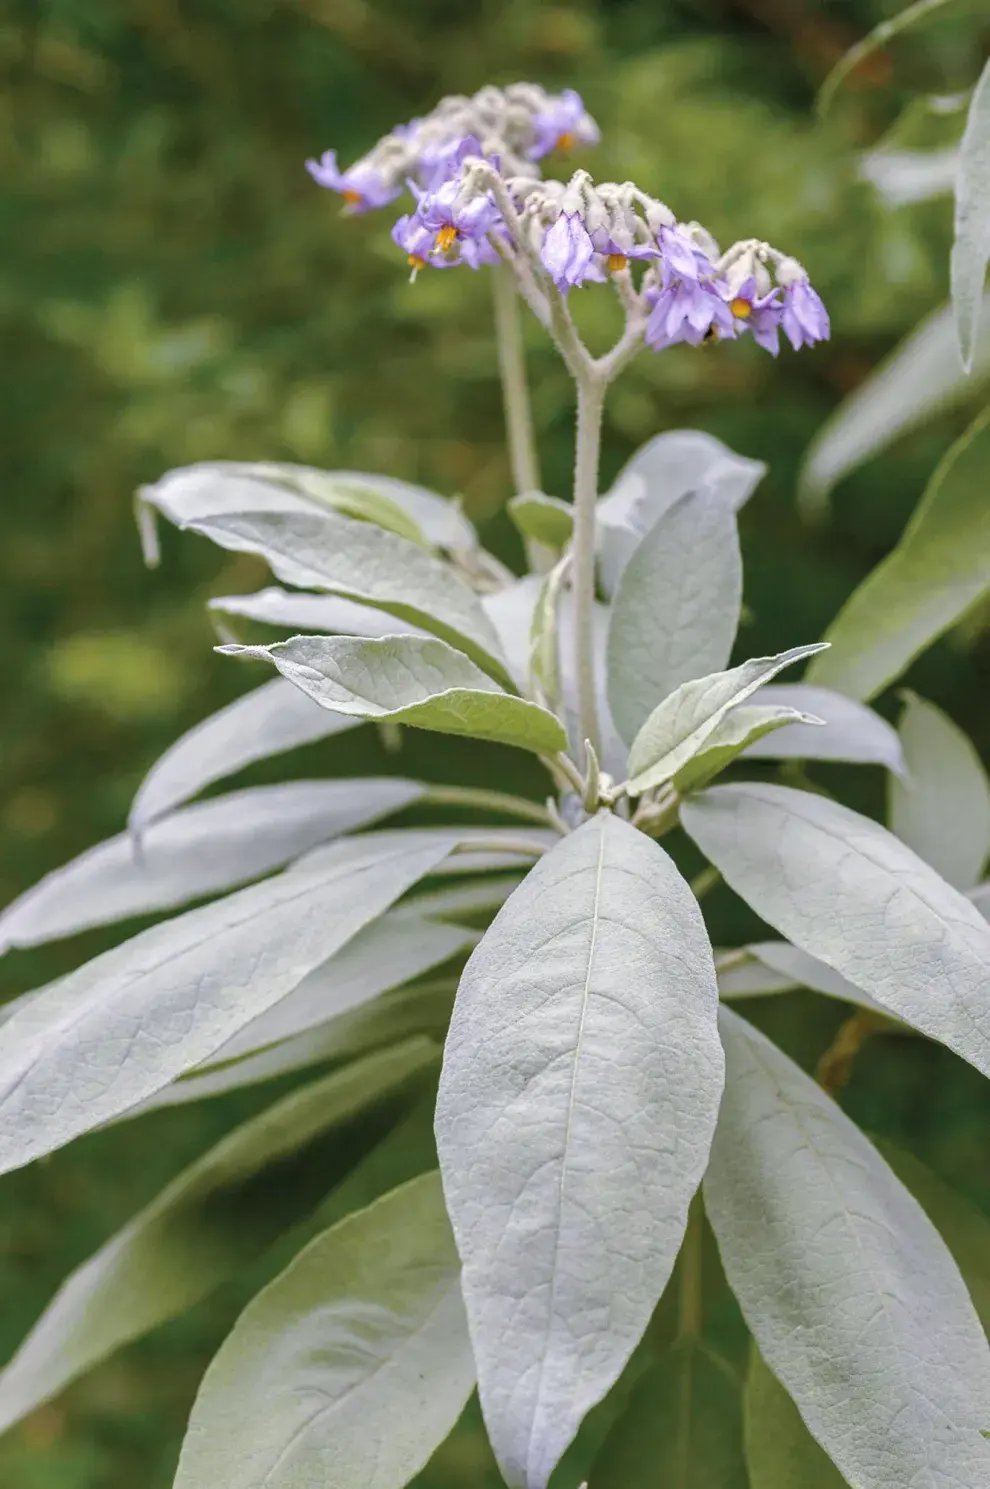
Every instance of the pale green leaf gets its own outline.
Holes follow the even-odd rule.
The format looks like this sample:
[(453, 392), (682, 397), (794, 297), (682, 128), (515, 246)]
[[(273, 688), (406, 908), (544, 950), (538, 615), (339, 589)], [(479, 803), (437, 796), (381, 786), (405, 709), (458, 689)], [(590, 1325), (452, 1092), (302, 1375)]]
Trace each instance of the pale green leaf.
[[(428, 1040), (414, 1040), (350, 1066), (296, 1092), (237, 1129), (183, 1172), (145, 1209), (69, 1277), (0, 1377), (0, 1431), (7, 1428), (107, 1355), (199, 1301), (271, 1245), (282, 1232), (306, 1216), (409, 1104), (396, 1096), (436, 1061), (437, 1049)], [(344, 1127), (341, 1137), (328, 1143), (326, 1135)], [(273, 1168), (275, 1182), (266, 1185), (264, 1171)], [(376, 1117), (367, 1113), (374, 1105), (383, 1109)], [(353, 1120), (365, 1113), (361, 1128)]]
[(792, 725), (762, 737), (747, 749), (748, 758), (792, 759), (797, 758), (879, 764), (898, 775), (904, 774), (906, 768), (897, 731), (871, 708), (831, 689), (802, 683), (774, 684), (762, 688), (754, 697), (755, 704), (788, 707), (806, 712), (824, 721), (826, 728)]
[(607, 812), (590, 820), (549, 851), (505, 905), (469, 961), (461, 980), (447, 1042), (437, 1110), (437, 1140), (447, 1199), (464, 1266), (464, 1288), (478, 1368), (482, 1404), (496, 1456), (509, 1485), (542, 1489), (589, 1408), (611, 1388), (632, 1353), (669, 1276), (685, 1229), (688, 1206), (704, 1168), (721, 1091), (722, 1061), (715, 1025), (717, 994), (712, 955), (696, 900), (661, 847)]
[(785, 941), (763, 941), (749, 944), (747, 951), (762, 965), (797, 987), (804, 987), (841, 1002), (846, 1002), (879, 1014), (890, 1016), (880, 1004), (826, 963)]
[(207, 1372), (192, 1412), (174, 1489), (399, 1489), (417, 1474), (454, 1425), (472, 1389), (474, 1372), (459, 1283), (459, 1267), (436, 1173), (413, 1180), (319, 1236), (246, 1309)]
[(395, 777), (330, 781), (304, 781), (237, 791), (185, 808), (151, 823), (138, 842), (126, 832), (98, 845), (48, 875), (12, 903), (0, 917), (0, 947), (26, 947), (157, 910), (170, 909), (261, 877), (314, 847), (369, 824), (415, 802), (423, 794), (423, 785)]
[(540, 492), (527, 492), (511, 498), (508, 504), (509, 515), (522, 535), (557, 551), (562, 550), (571, 539), (573, 528), (573, 508), (571, 504)]
[(775, 656), (752, 659), (736, 668), (695, 679), (680, 686), (653, 711), (636, 736), (630, 749), (628, 791), (633, 797), (673, 779), (708, 743), (730, 711), (748, 698), (782, 669), (823, 649), (821, 642), (794, 648)]
[(440, 640), (401, 636), (370, 640), (353, 637), (301, 636), (267, 646), (221, 646), (222, 653), (267, 661), (324, 708), (363, 718), (387, 719), (430, 730), (511, 744), (539, 753), (552, 754), (566, 748), (566, 736), (557, 719), (541, 706), (504, 692), (464, 654)]
[(922, 1210), (863, 1135), (816, 1083), (757, 1031), (723, 1005), (719, 1021), (727, 1060), (726, 1088), (705, 1182), (706, 1207), (730, 1284), (763, 1357), (794, 1400), (810, 1432), (856, 1489), (904, 1489), (907, 1484), (972, 1489), (990, 1481), (990, 1446), (979, 1433), (990, 1412), (990, 1350), (953, 1258)]
[(825, 722), (810, 714), (803, 713), (789, 706), (744, 705), (730, 709), (700, 752), (691, 759), (673, 777), (674, 786), (682, 795), (704, 786), (744, 752), (749, 750), (768, 735), (783, 728), (803, 725), (813, 731)]
[(828, 74), (819, 91), (816, 106), (821, 117), (826, 114), (834, 97), (848, 76), (874, 54), (902, 32), (952, 3), (952, 0), (915, 0), (895, 15), (881, 22), (843, 55)]
[(401, 538), (370, 525), (332, 512), (307, 513), (249, 512), (196, 520), (190, 526), (222, 547), (263, 556), (279, 579), (301, 588), (321, 590), (363, 603), (414, 623), (467, 652), (484, 669), (504, 678), (505, 668), (496, 633), (476, 594), (450, 565)]
[(732, 887), (762, 918), (803, 951), (823, 961), (905, 1023), (940, 1041), (990, 1076), (990, 1007), (986, 995), (990, 948), (990, 927), (977, 908), (885, 828), (822, 796), (773, 785), (748, 783), (715, 787), (683, 804), (681, 819), (685, 829)]
[(882, 148), (868, 152), (859, 158), (859, 177), (870, 182), (881, 197), (889, 206), (898, 207), (932, 200), (953, 193), (959, 169), (959, 149), (954, 145), (940, 149), (902, 150)]
[(381, 610), (334, 595), (288, 591), (275, 586), (270, 586), (252, 594), (218, 597), (208, 601), (208, 609), (226, 615), (238, 616), (263, 624), (288, 628), (297, 633), (322, 631), (375, 638), (398, 633), (425, 636), (430, 632)]
[[(695, 1337), (688, 1335), (673, 1345), (637, 1382), (626, 1410), (614, 1425), (594, 1461), (588, 1489), (720, 1489), (748, 1489), (742, 1439), (740, 1385), (732, 1370)], [(788, 1489), (810, 1489), (797, 1481)]]
[(872, 571), (849, 599), (827, 632), (830, 650), (809, 667), (808, 680), (866, 701), (896, 679), (915, 657), (962, 616), (990, 587), (990, 415), (988, 411), (952, 446), (933, 475), (923, 497), (895, 549)]
[(316, 471), (297, 476), (295, 482), (304, 493), (343, 515), (374, 523), (384, 529), (424, 547), (429, 546), (421, 528), (412, 516), (382, 490), (354, 475)]
[(956, 179), (955, 238), (950, 260), (952, 298), (961, 358), (964, 369), (968, 374), (973, 365), (988, 262), (990, 258), (990, 65), (988, 61), (972, 97), (962, 142)]
[(809, 518), (822, 517), (830, 491), (845, 475), (889, 446), (892, 442), (939, 412), (971, 396), (979, 381), (990, 377), (990, 315), (984, 315), (971, 375), (967, 378), (960, 365), (958, 343), (950, 304), (931, 313), (840, 405), (817, 433), (806, 455), (799, 483), (799, 504)]
[(534, 613), (544, 582), (540, 575), (529, 574), (500, 590), (482, 596), (482, 605), (498, 636), (502, 653), (506, 658), (510, 674), (519, 692), (527, 690), (530, 676), (531, 635), (534, 622)]
[(457, 834), (373, 833), (335, 843), (292, 870), (153, 927), (90, 962), (29, 1001), (0, 1028), (0, 1172), (16, 1168), (125, 1112), (218, 1051), (240, 1028), (269, 1009), (440, 862), (457, 842)]
[(255, 689), (199, 723), (173, 743), (148, 772), (135, 796), (128, 819), (132, 832), (141, 832), (155, 819), (173, 810), (211, 785), (257, 761), (356, 727), (354, 721), (319, 710), (282, 679), (274, 679)]
[(734, 508), (724, 492), (706, 487), (686, 494), (662, 515), (648, 531), (625, 566), (614, 597), (607, 642), (607, 691), (612, 716), (625, 742), (631, 743), (656, 706), (688, 680), (726, 667), (738, 624), (742, 590), (742, 570)]
[(806, 1428), (796, 1407), (786, 1391), (766, 1365), (757, 1348), (752, 1346), (744, 1396), (745, 1443), (750, 1489), (847, 1489), (846, 1481)]
[(772, 995), (791, 991), (799, 987), (801, 983), (792, 976), (776, 972), (753, 954), (751, 948), (746, 947), (716, 954), (716, 967), (720, 998), (732, 1001), (742, 999)]
[(910, 693), (900, 723), (900, 733), (909, 775), (904, 781), (891, 781), (889, 792), (889, 821), (892, 831), (958, 889), (966, 891), (976, 884), (990, 850), (990, 783), (972, 742), (940, 709)]
[(428, 917), (432, 920), (459, 922), (462, 918), (468, 918), (499, 909), (520, 882), (517, 874), (474, 879), (462, 885), (433, 890), (415, 892), (391, 913), (397, 916)]

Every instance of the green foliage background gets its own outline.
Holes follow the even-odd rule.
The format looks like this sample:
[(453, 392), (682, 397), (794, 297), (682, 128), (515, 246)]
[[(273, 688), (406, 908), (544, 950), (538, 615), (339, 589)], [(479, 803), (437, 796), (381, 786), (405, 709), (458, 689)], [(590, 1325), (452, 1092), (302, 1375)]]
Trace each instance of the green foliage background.
[[(511, 562), (520, 555), (500, 508), (509, 492), (485, 276), (423, 274), (412, 287), (388, 238), (389, 213), (347, 222), (302, 171), (303, 158), (335, 144), (346, 161), (445, 93), (523, 77), (582, 90), (606, 141), (588, 163), (599, 176), (631, 177), (724, 240), (756, 233), (804, 260), (834, 316), (831, 345), (776, 363), (748, 345), (642, 357), (610, 399), (604, 474), (663, 427), (703, 427), (770, 465), (770, 476), (743, 517), (749, 655), (816, 638), (854, 584), (890, 546), (966, 410), (930, 426), (843, 484), (831, 526), (811, 533), (796, 520), (792, 490), (800, 455), (825, 415), (947, 290), (949, 202), (890, 213), (855, 176), (856, 152), (887, 129), (913, 93), (969, 86), (990, 41), (979, 7), (961, 5), (880, 57), (846, 89), (827, 128), (812, 122), (813, 89), (844, 47), (895, 6), (876, 0), (474, 0), (9, 0), (0, 21), (3, 196), (0, 205), (0, 438), (7, 459), (0, 558), (0, 903), (89, 844), (118, 830), (143, 771), (174, 736), (254, 680), (213, 654), (204, 598), (255, 586), (264, 577), (255, 563), (167, 533), (162, 570), (142, 571), (129, 508), (132, 489), (170, 467), (207, 457), (270, 458), (388, 471), (461, 495), (492, 546)], [(248, 1292), (245, 1284), (115, 1359), (0, 1442), (0, 1482), (8, 1489), (167, 1489), (188, 1404), (204, 1364)], [(268, 1090), (94, 1136), (4, 1183), (0, 1255), (0, 1353), (11, 1351), (62, 1277), (206, 1144), (271, 1096)], [(865, 1052), (846, 1100), (861, 1122), (914, 1148), (953, 1182), (990, 1207), (986, 1094), (972, 1071), (920, 1042), (886, 1040)], [(990, 646), (977, 623), (934, 648), (910, 679), (990, 748)], [(527, 332), (547, 491), (566, 493), (570, 452), (570, 386), (536, 327)], [(485, 780), (496, 762), (520, 790), (539, 783), (512, 754), (437, 745), (421, 735), (401, 764), (411, 773)], [(429, 1489), (494, 1483), (480, 1432), (470, 1419), (422, 1478)], [(0, 963), (3, 997), (45, 980), (107, 944), (98, 935)], [(831, 1037), (837, 1011), (791, 998), (772, 1011), (790, 1048), (811, 1064)], [(394, 769), (351, 738), (300, 757), (299, 772)], [(608, 336), (609, 298), (587, 291), (578, 308), (592, 338)], [(881, 813), (881, 784), (862, 770), (841, 783), (858, 806)], [(733, 911), (712, 898), (721, 936), (732, 934)]]

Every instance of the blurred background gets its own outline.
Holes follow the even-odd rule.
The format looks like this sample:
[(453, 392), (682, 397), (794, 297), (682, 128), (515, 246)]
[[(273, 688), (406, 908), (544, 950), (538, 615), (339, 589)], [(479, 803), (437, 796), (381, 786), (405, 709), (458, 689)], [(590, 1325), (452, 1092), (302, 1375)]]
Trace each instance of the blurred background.
[[(978, 406), (979, 394), (866, 465), (837, 490), (831, 522), (815, 530), (798, 520), (793, 493), (801, 455), (824, 418), (947, 291), (951, 198), (892, 209), (857, 174), (861, 153), (903, 123), (912, 98), (971, 87), (990, 45), (985, 4), (961, 3), (876, 55), (847, 82), (826, 125), (813, 119), (815, 89), (847, 46), (902, 5), (881, 0), (246, 0), (7, 0), (0, 23), (0, 235), (0, 433), (6, 468), (0, 553), (0, 904), (81, 849), (119, 830), (142, 773), (178, 733), (260, 679), (214, 655), (204, 599), (264, 582), (256, 563), (166, 531), (161, 569), (143, 570), (131, 513), (134, 486), (198, 458), (274, 459), (388, 472), (461, 496), (491, 548), (518, 564), (517, 541), (499, 509), (510, 492), (485, 276), (423, 273), (413, 286), (388, 236), (390, 212), (348, 221), (304, 173), (303, 159), (334, 145), (347, 163), (394, 124), (427, 110), (440, 95), (523, 78), (579, 89), (603, 128), (604, 144), (583, 161), (600, 177), (630, 177), (723, 240), (757, 234), (803, 260), (833, 315), (831, 344), (775, 363), (750, 344), (643, 356), (610, 397), (605, 446), (607, 480), (641, 441), (667, 427), (696, 426), (769, 463), (771, 473), (742, 516), (748, 615), (741, 648), (755, 655), (818, 637), (844, 598), (896, 539), (939, 457)], [(272, 1095), (268, 1090), (126, 1125), (3, 1181), (0, 1240), (0, 1358), (10, 1353), (63, 1277), (198, 1152)], [(103, 1367), (0, 1441), (3, 1489), (167, 1489), (197, 1378), (246, 1294), (234, 1287)], [(990, 1211), (989, 1099), (975, 1072), (918, 1041), (882, 1040), (864, 1052), (845, 1102), (866, 1128), (900, 1141)], [(990, 750), (990, 643), (978, 617), (931, 649), (908, 678)], [(569, 384), (535, 325), (527, 330), (546, 490), (567, 494), (572, 416)], [(421, 735), (397, 767), (360, 736), (292, 758), (299, 773), (391, 770), (443, 775), (445, 748)], [(0, 960), (0, 998), (45, 981), (108, 944), (96, 933), (69, 944)], [(419, 1482), (431, 1489), (494, 1483), (481, 1436), (470, 1419)], [(814, 1065), (840, 1013), (789, 998), (767, 1016), (805, 1065)], [(849, 801), (882, 815), (880, 773), (862, 768), (834, 776)], [(587, 291), (580, 310), (592, 338), (607, 334), (606, 298)], [(722, 941), (748, 928), (716, 895), (711, 903)], [(503, 755), (522, 790), (539, 787), (526, 762)], [(459, 772), (486, 772), (483, 750)]]

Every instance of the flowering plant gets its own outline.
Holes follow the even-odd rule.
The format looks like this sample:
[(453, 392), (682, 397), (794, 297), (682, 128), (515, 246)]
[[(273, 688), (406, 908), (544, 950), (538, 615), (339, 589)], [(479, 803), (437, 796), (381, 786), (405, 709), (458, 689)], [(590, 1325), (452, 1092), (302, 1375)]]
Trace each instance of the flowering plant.
[[(445, 100), (342, 171), (332, 150), (308, 168), (355, 213), (413, 197), (391, 234), (414, 273), (460, 265), (491, 273), (518, 524), (532, 570), (520, 579), (486, 551), (457, 505), (403, 480), (289, 465), (218, 462), (175, 471), (138, 494), (147, 556), (156, 559), (154, 512), (235, 552), (261, 555), (287, 588), (216, 599), (227, 654), (267, 663), (281, 673), (184, 735), (151, 770), (134, 800), (127, 831), (48, 877), (0, 916), (2, 944), (21, 946), (200, 900), (9, 1007), (0, 1036), (0, 1162), (13, 1170), (108, 1122), (323, 1066), (184, 1172), (67, 1282), (0, 1378), (0, 1424), (9, 1425), (110, 1351), (193, 1303), (315, 1213), (306, 1242), (248, 1306), (205, 1376), (178, 1467), (177, 1489), (400, 1489), (452, 1430), (476, 1384), (495, 1460), (510, 1487), (544, 1489), (551, 1477), (613, 1489), (645, 1481), (704, 1486), (849, 1483), (854, 1489), (977, 1488), (990, 1481), (990, 1352), (957, 1262), (912, 1191), (918, 1175), (872, 1145), (833, 1100), (862, 1041), (877, 1034), (923, 1033), (990, 1073), (984, 866), (990, 844), (990, 790), (969, 744), (939, 711), (911, 697), (898, 732), (867, 705), (961, 609), (957, 596), (904, 608), (905, 578), (948, 499), (958, 508), (988, 444), (985, 420), (955, 447), (936, 476), (896, 575), (879, 569), (836, 621), (830, 638), (730, 666), (743, 592), (736, 518), (764, 469), (697, 431), (658, 435), (599, 497), (599, 433), (607, 388), (639, 350), (752, 338), (776, 356), (781, 329), (795, 350), (829, 336), (827, 312), (800, 264), (757, 238), (721, 251), (708, 231), (628, 183), (546, 179), (539, 162), (598, 136), (579, 96), (523, 85)], [(404, 726), (527, 750), (546, 770), (545, 799), (395, 777), (293, 782), (193, 798), (250, 763), (370, 723), (395, 747)], [(517, 315), (525, 304), (557, 346), (577, 388), (573, 500), (541, 492)], [(804, 986), (852, 1007), (814, 1081), (732, 1005)], [(890, 775), (890, 830), (810, 789), (768, 780), (768, 762), (841, 761), (879, 767)], [(705, 1323), (709, 1226), (748, 1332), (746, 1384)], [(714, 952), (699, 902), (721, 879), (780, 936)], [(587, 284), (610, 285), (624, 317), (616, 344), (595, 357), (578, 334), (569, 296)], [(296, 633), (265, 645), (235, 640), (236, 618)], [(374, 1203), (357, 1209), (342, 1181), (366, 1159)], [(805, 682), (774, 683), (784, 667), (809, 659)], [(377, 825), (415, 807), (419, 822)], [(709, 866), (684, 877), (698, 849)]]

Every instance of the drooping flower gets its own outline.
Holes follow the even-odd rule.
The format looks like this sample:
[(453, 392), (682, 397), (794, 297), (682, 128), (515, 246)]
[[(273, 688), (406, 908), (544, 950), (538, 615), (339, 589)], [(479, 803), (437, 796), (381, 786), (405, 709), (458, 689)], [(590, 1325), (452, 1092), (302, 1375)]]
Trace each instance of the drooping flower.
[(541, 260), (559, 290), (564, 293), (570, 288), (581, 284), (588, 276), (594, 253), (594, 243), (578, 211), (562, 211), (546, 233), (540, 255)]
[(412, 188), (417, 198), (416, 215), (422, 224), (434, 234), (433, 253), (454, 256), (459, 244), (483, 239), (501, 223), (501, 215), (495, 202), (487, 192), (476, 193), (466, 189), (462, 178), (456, 177), (443, 182), (435, 191), (420, 192)]
[(734, 319), (737, 333), (749, 332), (761, 347), (777, 357), (779, 350), (779, 334), (783, 313), (781, 302), (782, 291), (778, 288), (771, 289), (763, 295), (759, 294), (755, 275), (750, 275), (735, 288), (726, 291), (727, 304)]
[(731, 311), (715, 283), (686, 278), (674, 278), (660, 289), (647, 289), (647, 296), (652, 308), (647, 323), (645, 337), (648, 346), (658, 351), (680, 342), (696, 346), (706, 341), (733, 338), (736, 333), (736, 325)]
[(472, 156), (482, 156), (482, 145), (475, 135), (467, 135), (448, 140), (428, 141), (419, 149), (416, 170), (419, 183), (428, 192), (435, 191), (458, 175), (465, 159)]
[[(419, 271), (428, 264), (433, 244), (433, 235), (429, 229), (425, 227), (416, 214), (405, 214), (398, 219), (391, 230), (391, 238), (406, 254), (412, 272), (410, 277), (414, 279)], [(445, 259), (439, 266), (444, 267), (448, 265)]]
[(657, 234), (663, 285), (666, 289), (679, 280), (698, 282), (702, 276), (712, 276), (715, 272), (714, 265), (704, 250), (679, 226), (662, 226)]
[(600, 132), (595, 122), (587, 112), (580, 96), (575, 90), (567, 89), (558, 96), (548, 96), (543, 106), (537, 109), (532, 118), (533, 135), (528, 152), (531, 159), (538, 160), (555, 149), (569, 150), (578, 145), (596, 145), (600, 138)]
[(339, 169), (335, 150), (326, 150), (318, 161), (313, 159), (307, 160), (306, 167), (313, 179), (321, 186), (339, 193), (348, 209), (356, 214), (387, 205), (401, 193), (401, 182), (395, 182), (368, 160), (359, 161), (343, 172)]
[(811, 285), (807, 274), (795, 259), (784, 259), (777, 265), (777, 280), (783, 291), (781, 325), (795, 351), (830, 337), (830, 320), (823, 302)]

